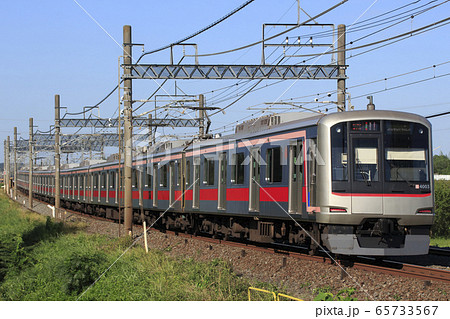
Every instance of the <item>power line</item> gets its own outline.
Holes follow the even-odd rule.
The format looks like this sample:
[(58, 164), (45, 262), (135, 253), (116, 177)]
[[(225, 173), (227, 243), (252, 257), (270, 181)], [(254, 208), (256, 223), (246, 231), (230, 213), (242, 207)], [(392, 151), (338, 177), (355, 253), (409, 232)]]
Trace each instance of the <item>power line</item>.
[(233, 10), (218, 20), (187, 37), (158, 49), (147, 52), (145, 52), (141, 55), (137, 61), (137, 63), (146, 55), (158, 52), (179, 44), (192, 38), (204, 32), (222, 22), (236, 13), (254, 1), (255, 0), (249, 0)]
[(440, 113), (432, 115), (426, 116), (427, 119), (432, 118), (443, 116), (448, 115), (450, 114), (450, 111), (442, 113)]

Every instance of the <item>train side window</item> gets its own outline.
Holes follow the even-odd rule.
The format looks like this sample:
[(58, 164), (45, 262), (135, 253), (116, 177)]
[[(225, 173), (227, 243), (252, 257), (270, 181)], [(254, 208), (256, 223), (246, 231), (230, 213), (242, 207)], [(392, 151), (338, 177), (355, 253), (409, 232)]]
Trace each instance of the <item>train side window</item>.
[(161, 177), (160, 182), (160, 186), (163, 187), (167, 187), (168, 183), (168, 164), (164, 164), (160, 169)]
[(157, 197), (158, 189), (158, 173), (157, 175), (158, 164), (153, 164), (153, 185), (152, 192), (153, 198), (153, 206), (157, 208), (157, 204), (158, 200), (157, 201), (158, 195)]
[(106, 188), (106, 174), (107, 173), (103, 172), (101, 174), (101, 187), (102, 189)]
[(176, 164), (177, 173), (176, 171), (177, 175), (177, 186), (180, 186), (181, 185), (182, 175), (181, 164), (178, 160)]
[(96, 173), (97, 174), (93, 174), (93, 188), (96, 189), (97, 189), (98, 185), (98, 174)]
[(244, 168), (245, 166), (243, 165), (244, 159), (244, 154), (245, 153), (242, 152), (238, 153), (232, 154), (231, 170), (231, 183), (236, 184), (244, 184)]
[(281, 147), (274, 147), (276, 148), (271, 148), (267, 149), (266, 154), (266, 181), (270, 183), (279, 182), (283, 181), (282, 180), (282, 176), (281, 153)]
[(138, 184), (141, 189), (145, 187), (147, 187), (147, 176), (146, 171), (144, 166), (140, 166), (139, 171), (139, 184)]
[(152, 173), (151, 166), (146, 166), (145, 172), (146, 170), (145, 187), (146, 187), (150, 188), (152, 185)]
[(109, 174), (109, 187), (110, 189), (114, 189), (115, 187), (115, 172), (113, 171), (112, 170)]
[(204, 173), (203, 184), (208, 185), (214, 185), (214, 159), (209, 159), (205, 157), (204, 160)]
[(193, 171), (193, 180), (194, 178), (193, 185), (193, 202), (192, 207), (195, 209), (199, 209), (200, 203), (199, 194), (200, 187), (199, 189), (200, 179), (200, 169), (201, 159), (198, 157), (193, 159), (193, 166), (194, 164)]
[(132, 168), (132, 187), (135, 188), (137, 184), (137, 170), (136, 168)]
[(190, 161), (186, 161), (186, 172), (185, 179), (187, 187), (190, 187), (191, 185), (190, 177), (191, 171)]

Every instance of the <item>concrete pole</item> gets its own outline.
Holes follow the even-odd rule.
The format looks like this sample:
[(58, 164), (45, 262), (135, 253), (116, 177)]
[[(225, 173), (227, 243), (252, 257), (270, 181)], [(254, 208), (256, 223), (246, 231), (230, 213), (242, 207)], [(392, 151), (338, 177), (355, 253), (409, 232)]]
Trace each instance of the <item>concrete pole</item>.
[(55, 94), (55, 184), (54, 182), (55, 190), (55, 215), (59, 217), (60, 201), (60, 96)]
[(205, 113), (204, 98), (203, 94), (200, 94), (199, 97), (199, 116), (200, 120), (199, 131), (199, 138), (203, 138), (205, 133), (204, 131), (205, 127), (204, 128)]
[(28, 180), (29, 188), (29, 206), (31, 210), (33, 207), (33, 186), (32, 182), (33, 178), (33, 118), (29, 118), (29, 182)]
[(7, 188), (6, 186), (7, 191), (7, 195), (10, 196), (10, 174), (11, 176), (10, 169), (10, 136), (7, 136), (6, 146), (7, 144), (6, 151), (6, 163), (5, 161), (6, 169), (6, 178), (7, 176), (6, 182)]
[(18, 168), (17, 157), (17, 127), (14, 127), (14, 182), (13, 195), (13, 199), (16, 200), (17, 198), (17, 172)]
[[(133, 218), (132, 199), (132, 80), (126, 77), (125, 77), (124, 82), (124, 140), (125, 144), (124, 157), (124, 187), (125, 185), (124, 194), (124, 219), (125, 233), (131, 236), (132, 234), (132, 222)], [(128, 65), (132, 64), (132, 45), (131, 26), (125, 25), (123, 28), (123, 48), (124, 64)], [(131, 75), (131, 69), (125, 66), (124, 71), (124, 75)]]
[(346, 90), (345, 67), (343, 67), (346, 63), (346, 48), (345, 44), (346, 38), (346, 26), (342, 24), (338, 25), (337, 56), (337, 64), (342, 66), (339, 69), (338, 74), (340, 78), (337, 81), (337, 106), (338, 112), (342, 112), (346, 111), (345, 96)]

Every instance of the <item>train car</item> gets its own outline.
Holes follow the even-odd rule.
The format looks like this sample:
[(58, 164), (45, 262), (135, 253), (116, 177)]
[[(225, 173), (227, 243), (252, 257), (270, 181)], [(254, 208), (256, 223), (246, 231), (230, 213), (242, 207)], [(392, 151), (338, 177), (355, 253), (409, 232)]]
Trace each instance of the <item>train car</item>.
[[(261, 242), (281, 242), (308, 246), (313, 251), (322, 245), (335, 254), (376, 256), (395, 255), (419, 255), (428, 253), (429, 237), (434, 211), (431, 140), (431, 125), (425, 118), (409, 113), (375, 110), (336, 113), (325, 115), (298, 113), (279, 114), (248, 121), (237, 126), (234, 135), (191, 141), (171, 141), (153, 147), (133, 162), (132, 185), (134, 218), (137, 222), (144, 216), (149, 224), (156, 223), (163, 228), (196, 233), (201, 232), (225, 238), (238, 238)], [(93, 165), (61, 169), (61, 201), (63, 206), (115, 219), (119, 218), (118, 206), (122, 192), (119, 187), (119, 163), (103, 161)], [(52, 171), (36, 172), (36, 194), (51, 202), (54, 195)], [(23, 172), (18, 185), (27, 191), (27, 173)]]

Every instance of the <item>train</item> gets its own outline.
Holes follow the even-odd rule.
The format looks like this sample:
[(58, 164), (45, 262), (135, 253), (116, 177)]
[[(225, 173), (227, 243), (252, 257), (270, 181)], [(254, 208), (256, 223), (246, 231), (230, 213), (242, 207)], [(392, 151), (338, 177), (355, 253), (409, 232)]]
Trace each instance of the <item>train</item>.
[[(434, 214), (431, 125), (424, 117), (404, 112), (368, 109), (364, 110), (321, 114), (301, 112), (274, 114), (246, 121), (236, 126), (233, 134), (192, 140), (172, 140), (153, 145), (133, 160), (132, 176), (133, 222), (146, 222), (166, 229), (197, 234), (202, 233), (227, 240), (233, 239), (268, 243), (272, 242), (303, 246), (313, 253), (322, 247), (337, 255), (392, 256), (427, 254)], [(123, 169), (123, 164), (116, 157), (108, 160), (85, 161), (81, 163), (63, 165), (60, 174), (61, 207), (84, 212), (118, 221), (123, 187), (119, 185), (119, 169)], [(49, 166), (36, 169), (33, 173), (33, 193), (35, 197), (54, 204), (55, 184), (55, 167)], [(28, 170), (21, 169), (18, 174), (17, 187), (28, 193)]]

